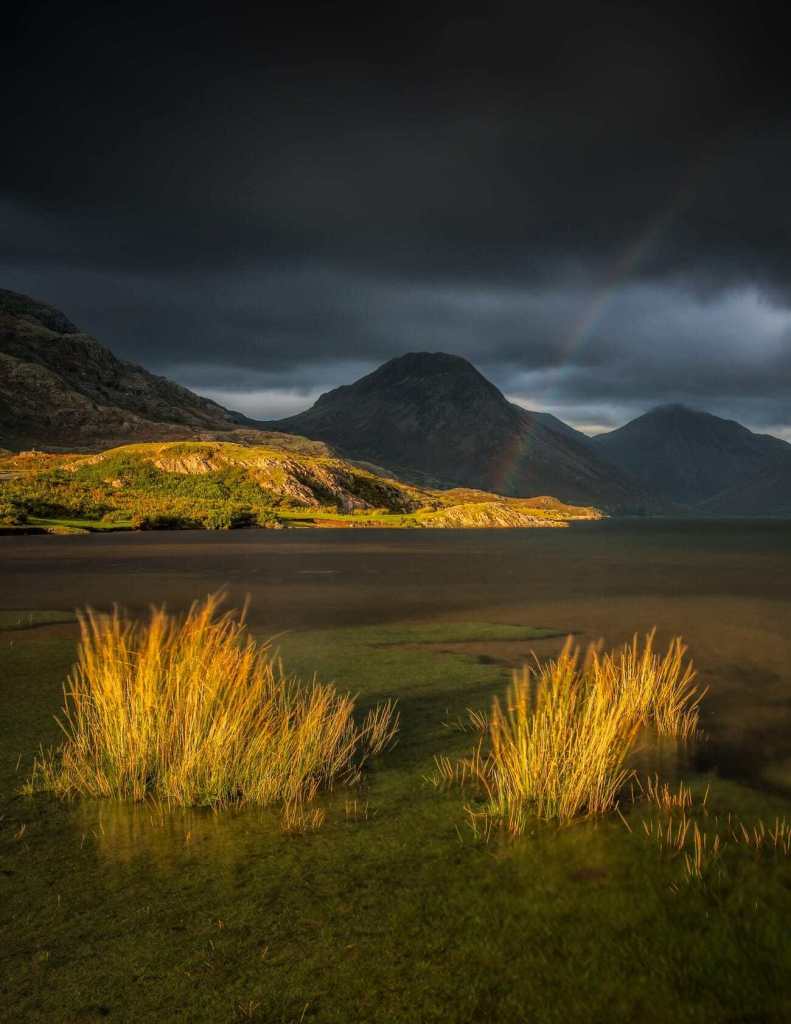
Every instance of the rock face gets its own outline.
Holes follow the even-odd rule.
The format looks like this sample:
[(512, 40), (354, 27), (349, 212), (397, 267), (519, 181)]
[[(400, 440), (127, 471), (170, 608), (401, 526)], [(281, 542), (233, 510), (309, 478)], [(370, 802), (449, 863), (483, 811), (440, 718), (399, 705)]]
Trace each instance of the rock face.
[(667, 499), (692, 512), (723, 515), (791, 515), (791, 445), (773, 436), (755, 434), (738, 423), (680, 405), (667, 405), (656, 408), (618, 429), (591, 439), (596, 451), (616, 466), (640, 480), (647, 488), (661, 492)]
[(109, 350), (84, 333), (55, 308), (13, 292), (0, 289), (0, 444), (15, 448), (40, 444), (64, 448), (103, 446), (124, 441), (190, 437), (201, 431), (229, 431), (252, 425), (240, 414), (231, 413), (213, 402), (129, 362), (118, 359)]
[(458, 485), (478, 488), (510, 496), (555, 495), (563, 501), (590, 503), (621, 510), (643, 507), (651, 501), (627, 475), (601, 458), (592, 447), (589, 439), (551, 416), (529, 412), (507, 401), (500, 391), (463, 358), (442, 353), (413, 353), (391, 360), (366, 377), (322, 395), (312, 408), (294, 417), (266, 424), (269, 428), (327, 441), (345, 454), (382, 465), (400, 477), (431, 485)]
[[(288, 510), (332, 512), (332, 518), (320, 517), (326, 526), (382, 526), (382, 518), (361, 518), (354, 513), (407, 517), (395, 525), (434, 528), (546, 527), (567, 525), (569, 521), (602, 518), (597, 508), (573, 508), (547, 496), (535, 499), (514, 499), (472, 490), (430, 491), (379, 475), (335, 457), (224, 442), (187, 442), (129, 444), (96, 454), (64, 454), (33, 452), (0, 455), (0, 504), (14, 505), (29, 499), (41, 501), (42, 484), (58, 469), (57, 487), (44, 488), (50, 499), (63, 506), (87, 482), (94, 503), (131, 513), (142, 506), (158, 518), (179, 515), (186, 510), (194, 521), (197, 512), (219, 502), (229, 507), (263, 507), (289, 525)], [(214, 486), (193, 488), (184, 497), (179, 477), (204, 477), (213, 474)], [(162, 472), (152, 479), (150, 466)]]
[(581, 509), (573, 510), (578, 514), (568, 514), (542, 515), (532, 512), (517, 499), (512, 501), (502, 500), (479, 501), (475, 503), (452, 505), (428, 515), (422, 520), (422, 524), (429, 528), (541, 528), (566, 526), (570, 520), (595, 519), (601, 518), (601, 514), (595, 509)]
[(337, 458), (307, 453), (292, 453), (259, 445), (245, 446), (233, 443), (188, 442), (133, 445), (86, 457), (78, 457), (66, 468), (76, 468), (85, 462), (100, 466), (111, 457), (126, 453), (148, 461), (164, 472), (186, 475), (203, 475), (230, 467), (239, 470), (271, 498), (310, 508), (333, 506), (343, 513), (383, 508), (395, 513), (410, 513), (431, 502), (431, 496), (417, 488), (381, 477)]

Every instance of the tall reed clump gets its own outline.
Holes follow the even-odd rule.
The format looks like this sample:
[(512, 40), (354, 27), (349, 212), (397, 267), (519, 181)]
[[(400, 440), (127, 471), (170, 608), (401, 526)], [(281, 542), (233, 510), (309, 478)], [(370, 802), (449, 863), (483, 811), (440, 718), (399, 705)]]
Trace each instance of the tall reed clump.
[(485, 793), (483, 810), (468, 809), (476, 832), (487, 834), (481, 823), (492, 819), (518, 834), (525, 830), (529, 814), (548, 820), (568, 821), (577, 817), (604, 813), (616, 805), (619, 791), (632, 774), (628, 761), (640, 728), (648, 723), (665, 733), (688, 736), (695, 732), (700, 695), (694, 685), (692, 667), (683, 663), (684, 646), (675, 639), (664, 658), (653, 653), (653, 633), (648, 636), (641, 652), (636, 641), (629, 647), (605, 655), (591, 647), (584, 659), (569, 637), (559, 657), (542, 665), (536, 661), (515, 674), (503, 702), (495, 697), (485, 735), (473, 755), (455, 765), (446, 758), (437, 760), (438, 781), (475, 782)]
[(654, 651), (655, 628), (646, 637), (641, 649), (636, 633), (631, 643), (602, 656), (594, 647), (590, 653), (592, 675), (599, 678), (615, 691), (640, 723), (653, 725), (659, 735), (689, 738), (697, 731), (699, 704), (706, 692), (698, 689), (695, 682), (696, 674), (691, 661), (684, 661), (687, 649), (680, 636), (672, 639), (665, 654), (661, 656)]
[(72, 794), (140, 800), (150, 797), (174, 804), (222, 806), (233, 802), (265, 805), (280, 801), (292, 810), (313, 798), (318, 790), (355, 777), (366, 758), (393, 743), (399, 720), (392, 701), (376, 706), (360, 724), (355, 723), (353, 698), (315, 680), (306, 685), (287, 675), (267, 644), (258, 644), (247, 634), (243, 616), (219, 612), (220, 595), (211, 595), (180, 618), (154, 607), (147, 621), (135, 623), (116, 610), (109, 616), (88, 611), (80, 617), (81, 639), (77, 662), (64, 688), (65, 704), (60, 724), (66, 737), (60, 748), (37, 761), (31, 785), (67, 796)]

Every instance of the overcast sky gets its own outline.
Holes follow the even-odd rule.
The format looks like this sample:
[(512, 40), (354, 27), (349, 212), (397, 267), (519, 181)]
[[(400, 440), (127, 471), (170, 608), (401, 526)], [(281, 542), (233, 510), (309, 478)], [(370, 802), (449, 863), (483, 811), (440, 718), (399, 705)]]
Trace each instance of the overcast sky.
[(659, 403), (679, 400), (791, 439), (791, 109), (785, 35), (756, 2), (732, 14), (636, 4), (369, 4), (364, 16), (345, 5), (183, 5), (32, 4), (5, 16), (1, 60), (5, 154), (0, 164), (0, 284), (51, 302), (116, 352), (253, 416), (271, 418), (302, 410), (319, 394), (409, 350), (448, 351), (468, 357), (512, 399), (591, 431), (610, 428)]

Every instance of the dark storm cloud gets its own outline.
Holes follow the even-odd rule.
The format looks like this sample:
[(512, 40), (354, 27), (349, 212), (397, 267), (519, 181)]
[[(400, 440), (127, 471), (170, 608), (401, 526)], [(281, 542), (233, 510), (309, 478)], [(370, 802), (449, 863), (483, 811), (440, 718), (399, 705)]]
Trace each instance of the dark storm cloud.
[(788, 168), (791, 151), (782, 35), (757, 5), (731, 22), (728, 15), (614, 4), (556, 5), (550, 14), (525, 5), (408, 9), (353, 18), (335, 6), (240, 9), (165, 4), (150, 12), (137, 7), (20, 6), (4, 62), (11, 158), (0, 167), (3, 283), (54, 302), (120, 353), (262, 417), (294, 411), (323, 391), (401, 351), (438, 348), (466, 355), (520, 402), (551, 407), (579, 424), (607, 425), (659, 401), (681, 398), (780, 431), (791, 422)]

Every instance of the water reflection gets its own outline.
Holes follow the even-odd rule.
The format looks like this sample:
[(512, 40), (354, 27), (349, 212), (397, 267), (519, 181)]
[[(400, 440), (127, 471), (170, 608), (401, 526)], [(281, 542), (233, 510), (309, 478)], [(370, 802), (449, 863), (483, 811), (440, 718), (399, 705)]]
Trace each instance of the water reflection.
[(644, 728), (640, 734), (630, 759), (630, 765), (641, 779), (658, 775), (664, 781), (672, 785), (682, 781), (689, 781), (691, 775), (695, 774), (695, 758), (698, 747), (705, 742), (705, 737), (687, 740), (676, 737), (658, 735), (653, 728)]
[[(105, 800), (81, 799), (72, 804), (70, 820), (75, 843), (84, 848), (87, 844), (104, 860), (120, 865), (149, 865), (168, 873), (199, 864), (210, 864), (213, 870), (229, 869), (274, 855), (281, 858), (284, 847), (298, 847), (311, 839), (311, 831), (293, 834), (284, 832), (280, 807), (232, 807), (216, 810), (209, 808), (170, 806), (152, 801), (137, 803), (111, 799)], [(323, 793), (309, 806), (322, 810), (336, 822), (350, 824), (366, 815), (350, 812), (350, 807), (359, 811), (366, 805), (354, 789), (343, 788), (333, 793)]]
[(209, 855), (214, 863), (231, 862), (238, 859), (240, 849), (246, 847), (252, 837), (258, 843), (264, 843), (278, 832), (278, 818), (276, 812), (258, 809), (226, 809), (218, 812), (207, 808), (174, 807), (152, 802), (136, 803), (113, 800), (81, 800), (76, 803), (73, 824), (82, 845), (90, 841), (102, 857), (121, 864), (143, 857), (163, 867), (174, 866), (197, 856)]

